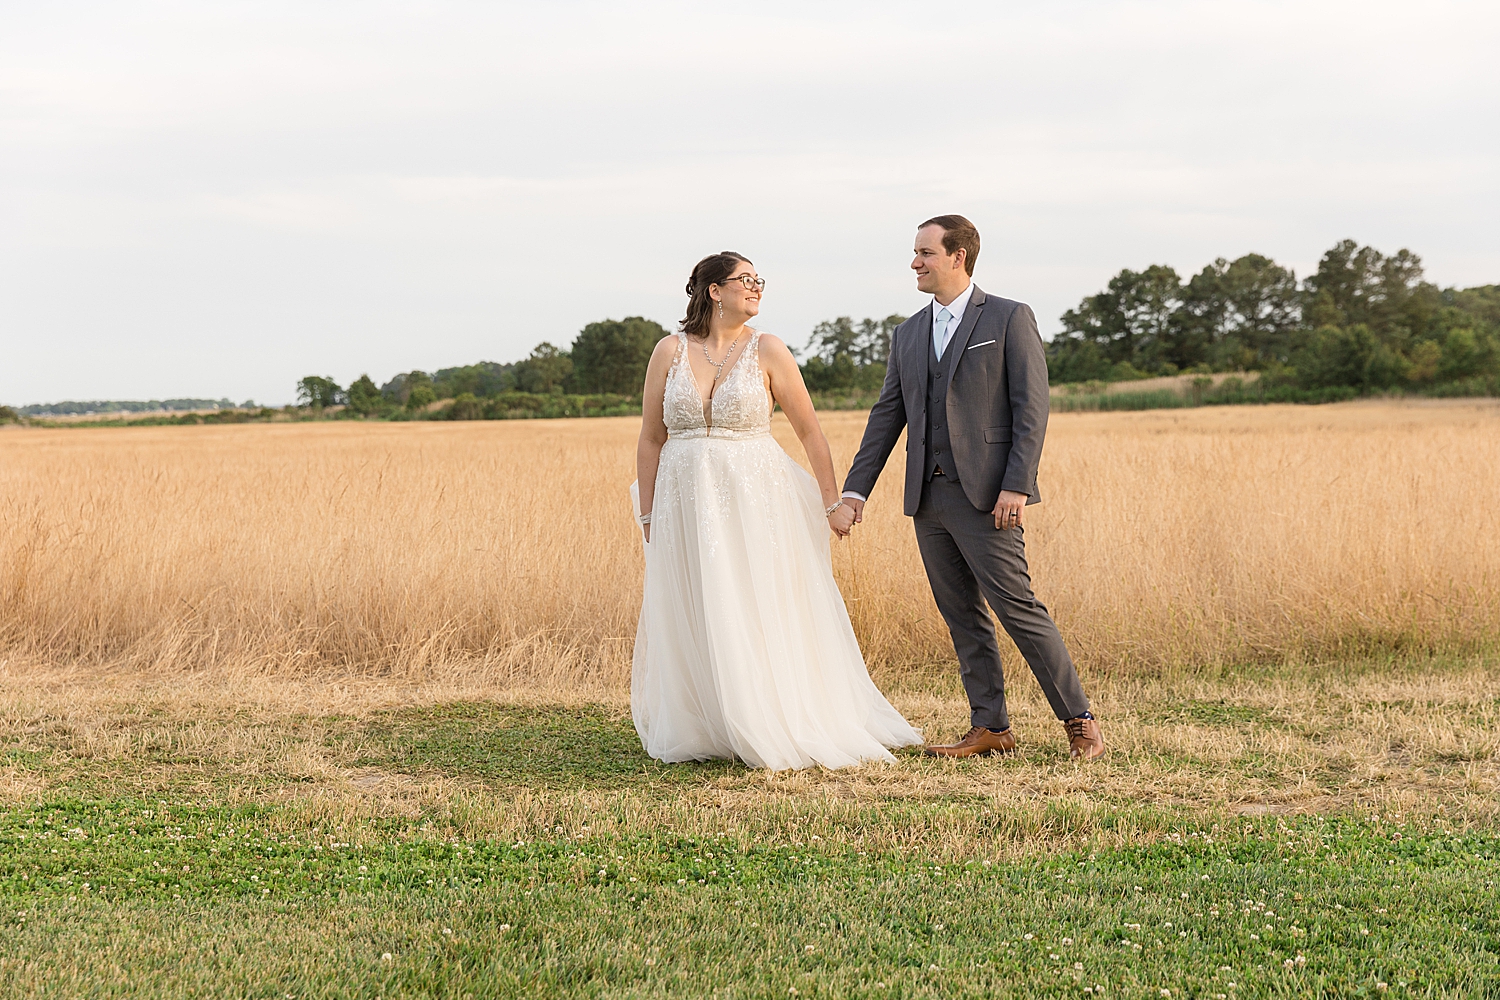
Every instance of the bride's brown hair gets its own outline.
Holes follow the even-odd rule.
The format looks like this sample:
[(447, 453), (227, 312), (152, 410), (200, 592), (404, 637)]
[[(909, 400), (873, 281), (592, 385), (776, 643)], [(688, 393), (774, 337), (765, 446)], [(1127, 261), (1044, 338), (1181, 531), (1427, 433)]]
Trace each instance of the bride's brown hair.
[(690, 299), (685, 316), (680, 323), (681, 331), (692, 337), (707, 338), (714, 303), (709, 293), (709, 286), (716, 284), (722, 285), (734, 272), (741, 263), (753, 264), (748, 258), (732, 251), (724, 251), (704, 258), (695, 265), (685, 289)]

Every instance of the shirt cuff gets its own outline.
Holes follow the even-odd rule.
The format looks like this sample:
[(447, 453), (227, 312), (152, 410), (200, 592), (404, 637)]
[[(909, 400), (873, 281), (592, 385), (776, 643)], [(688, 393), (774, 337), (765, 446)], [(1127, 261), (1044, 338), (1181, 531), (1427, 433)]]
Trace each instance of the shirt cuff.
[(859, 500), (862, 502), (867, 502), (867, 497), (857, 492), (845, 490), (841, 495), (841, 498), (851, 498)]

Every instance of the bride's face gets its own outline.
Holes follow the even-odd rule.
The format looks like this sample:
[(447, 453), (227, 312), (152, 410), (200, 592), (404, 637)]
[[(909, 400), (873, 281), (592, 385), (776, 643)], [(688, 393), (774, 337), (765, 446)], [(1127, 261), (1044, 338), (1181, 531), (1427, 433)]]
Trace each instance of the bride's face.
[(763, 286), (753, 265), (741, 262), (726, 280), (719, 284), (720, 295), (726, 313), (735, 312), (747, 317), (752, 317), (758, 315)]

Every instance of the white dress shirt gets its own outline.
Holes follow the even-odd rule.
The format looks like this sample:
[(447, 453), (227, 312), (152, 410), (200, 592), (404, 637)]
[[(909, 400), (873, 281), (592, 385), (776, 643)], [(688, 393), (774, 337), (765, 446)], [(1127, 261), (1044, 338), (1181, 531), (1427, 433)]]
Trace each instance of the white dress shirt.
[[(936, 357), (941, 359), (953, 335), (961, 323), (966, 309), (973, 292), (974, 287), (971, 281), (963, 291), (946, 306), (941, 305), (934, 296), (932, 303), (933, 327), (933, 341)], [(938, 316), (945, 307), (951, 316), (947, 324), (946, 330), (940, 330)]]
[[(932, 340), (936, 358), (941, 359), (948, 345), (961, 323), (975, 286), (971, 283), (945, 307), (934, 298), (931, 303), (932, 313)], [(951, 315), (945, 330), (940, 330), (938, 318), (940, 311), (946, 308)], [(854, 491), (844, 491), (840, 496), (866, 501), (866, 497)]]

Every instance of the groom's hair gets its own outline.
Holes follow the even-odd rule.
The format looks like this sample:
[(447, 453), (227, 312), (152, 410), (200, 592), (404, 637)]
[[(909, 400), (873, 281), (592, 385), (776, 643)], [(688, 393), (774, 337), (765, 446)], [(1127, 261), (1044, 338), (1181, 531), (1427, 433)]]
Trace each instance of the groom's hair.
[(966, 251), (964, 265), (967, 274), (972, 277), (975, 265), (980, 249), (980, 238), (977, 228), (965, 217), (955, 214), (948, 214), (931, 218), (919, 225), (918, 230), (935, 224), (944, 230), (942, 244), (946, 252), (951, 255), (962, 249)]

